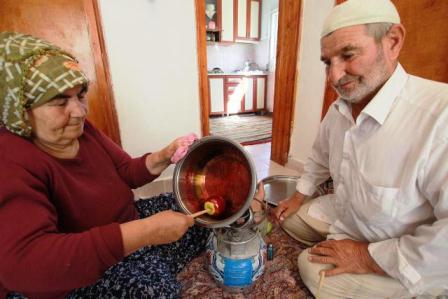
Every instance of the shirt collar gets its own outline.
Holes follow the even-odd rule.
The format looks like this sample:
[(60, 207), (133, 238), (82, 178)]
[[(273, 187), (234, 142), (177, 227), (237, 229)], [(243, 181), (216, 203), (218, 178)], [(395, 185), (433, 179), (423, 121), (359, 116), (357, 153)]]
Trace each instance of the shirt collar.
[[(408, 75), (402, 66), (399, 63), (391, 76), (363, 110), (362, 110), (361, 114), (367, 114), (376, 120), (379, 124), (383, 124), (390, 110), (392, 105), (404, 86), (408, 78)], [(351, 120), (351, 106), (346, 101), (339, 97), (335, 103), (335, 106), (339, 112)]]
[(336, 109), (346, 118), (351, 121), (352, 121), (351, 110), (351, 106), (344, 100), (340, 97), (338, 97), (334, 104)]
[(399, 95), (405, 84), (408, 78), (408, 75), (402, 66), (398, 64), (395, 70), (390, 78), (386, 82), (378, 92), (361, 112), (370, 116), (375, 119), (378, 123), (382, 125), (390, 111), (393, 104), (395, 100)]

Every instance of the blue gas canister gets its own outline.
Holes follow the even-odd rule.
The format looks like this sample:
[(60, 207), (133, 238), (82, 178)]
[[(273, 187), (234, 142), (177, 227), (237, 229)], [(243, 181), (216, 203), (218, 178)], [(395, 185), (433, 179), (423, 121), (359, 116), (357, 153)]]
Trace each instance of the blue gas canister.
[(216, 281), (224, 288), (230, 291), (235, 292), (241, 291), (249, 287), (263, 274), (266, 256), (266, 245), (258, 232), (250, 229), (244, 230), (235, 230), (228, 228), (215, 229), (209, 240), (207, 251), (209, 262), (209, 268), (210, 272)]

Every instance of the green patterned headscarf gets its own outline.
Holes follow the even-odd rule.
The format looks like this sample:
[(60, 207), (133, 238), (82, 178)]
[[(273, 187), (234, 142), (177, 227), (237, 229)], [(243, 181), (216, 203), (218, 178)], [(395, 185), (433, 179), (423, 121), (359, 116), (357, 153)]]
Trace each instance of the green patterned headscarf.
[(0, 32), (0, 126), (4, 125), (8, 130), (18, 135), (29, 138), (32, 132), (26, 111), (44, 104), (59, 94), (78, 85), (88, 85), (88, 80), (85, 74), (80, 70), (76, 60), (73, 56), (48, 42), (32, 36), (10, 32)]

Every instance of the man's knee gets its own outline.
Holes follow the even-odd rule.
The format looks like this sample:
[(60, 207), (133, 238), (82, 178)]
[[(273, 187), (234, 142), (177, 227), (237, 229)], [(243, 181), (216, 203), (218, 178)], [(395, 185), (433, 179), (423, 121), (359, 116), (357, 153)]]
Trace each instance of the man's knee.
[(286, 217), (285, 221), (281, 225), (284, 230), (292, 237), (297, 240), (307, 245), (311, 246), (325, 238), (322, 236), (311, 227), (302, 220), (297, 214), (290, 215), (287, 219)]
[(319, 282), (320, 277), (319, 276), (319, 272), (321, 268), (317, 265), (312, 263), (308, 260), (309, 254), (308, 249), (301, 252), (298, 258), (298, 267), (300, 274), (301, 279), (311, 292), (314, 294), (316, 293)]
[[(362, 275), (356, 274), (341, 274), (339, 275), (325, 278), (320, 292), (321, 298), (360, 298), (364, 299), (379, 298), (410, 298), (410, 294), (398, 281), (391, 278), (372, 274), (366, 274)], [(302, 251), (298, 258), (298, 267), (300, 272), (300, 276), (303, 282), (308, 288), (315, 297), (318, 292), (321, 277), (319, 272), (333, 267), (332, 265), (313, 263), (309, 262), (309, 249)]]

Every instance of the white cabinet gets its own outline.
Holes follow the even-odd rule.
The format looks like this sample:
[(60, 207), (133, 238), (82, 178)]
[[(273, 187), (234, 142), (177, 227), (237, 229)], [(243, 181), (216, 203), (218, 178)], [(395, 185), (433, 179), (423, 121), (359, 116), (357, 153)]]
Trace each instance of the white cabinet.
[(256, 110), (262, 110), (266, 108), (265, 106), (266, 98), (266, 76), (262, 77), (256, 77)]
[(244, 102), (244, 111), (253, 111), (254, 109), (254, 93), (253, 95), (254, 87), (254, 80), (251, 78), (244, 78), (244, 79), (246, 82), (245, 87), (246, 85), (246, 90)]
[(260, 1), (252, 0), (250, 2), (250, 21), (249, 34), (249, 38), (259, 40), (260, 38), (260, 22), (261, 8)]
[(236, 17), (236, 33), (235, 40), (245, 42), (256, 41), (260, 40), (261, 2), (261, 0), (235, 0), (237, 9), (235, 19)]
[(209, 76), (209, 81), (210, 103), (210, 113), (213, 114), (223, 114), (225, 110), (224, 101), (224, 77), (221, 77)]
[(207, 41), (212, 42), (254, 42), (260, 40), (261, 16), (261, 0), (221, 0), (216, 2), (218, 6), (217, 28), (207, 27)]
[(221, 35), (221, 42), (234, 42), (234, 0), (221, 0), (221, 30), (222, 28)]
[(265, 111), (266, 107), (265, 103), (266, 99), (266, 75), (249, 76), (235, 75), (209, 75), (210, 101), (210, 115), (225, 115), (252, 112)]
[(246, 38), (247, 36), (247, 0), (236, 0), (237, 2), (237, 38)]

